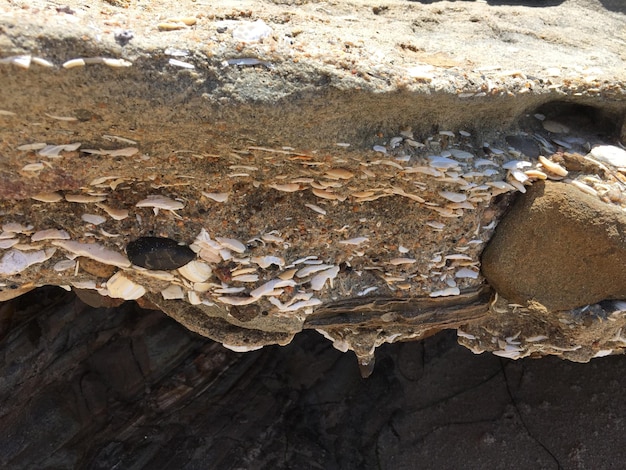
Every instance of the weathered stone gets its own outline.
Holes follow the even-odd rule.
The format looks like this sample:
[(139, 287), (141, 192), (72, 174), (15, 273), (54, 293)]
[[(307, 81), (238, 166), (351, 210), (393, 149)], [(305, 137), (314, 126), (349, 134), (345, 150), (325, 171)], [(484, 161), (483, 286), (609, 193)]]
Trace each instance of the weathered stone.
[[(301, 329), (315, 326), (343, 350), (354, 350), (366, 371), (372, 366), (374, 349), (382, 343), (418, 339), (439, 330), (491, 318), (489, 296), (457, 315), (465, 297), (481, 291), (484, 281), (478, 270), (481, 253), (503, 211), (492, 199), (505, 192), (525, 191), (535, 178), (547, 177), (533, 156), (544, 155), (554, 163), (561, 147), (586, 158), (590, 145), (615, 145), (626, 115), (625, 59), (620, 41), (625, 21), (622, 11), (597, 0), (545, 1), (493, 7), (488, 2), (422, 3), (388, 0), (383, 7), (371, 0), (324, 5), (309, 1), (289, 11), (281, 4), (226, 0), (211, 5), (210, 13), (202, 2), (154, 1), (148, 10), (113, 2), (92, 9), (75, 0), (58, 9), (41, 0), (22, 6), (0, 5), (0, 104), (0, 224), (9, 226), (0, 241), (0, 254), (19, 261), (4, 268), (0, 291), (4, 299), (33, 286), (56, 285), (85, 288), (113, 296), (138, 299), (142, 305), (158, 307), (187, 327), (237, 350), (251, 350), (270, 344), (287, 344)], [(124, 248), (148, 234), (194, 244), (188, 255), (203, 267), (197, 276), (176, 268), (180, 263), (130, 265)], [(93, 250), (124, 270), (115, 274), (87, 265), (72, 270), (70, 259)], [(582, 165), (580, 179), (599, 174), (598, 184), (614, 186), (612, 171), (595, 172), (595, 165)], [(70, 240), (46, 240), (30, 234), (52, 229), (70, 234)], [(541, 119), (566, 127), (571, 134), (555, 135)], [(624, 204), (621, 187), (611, 187), (610, 199)], [(424, 305), (428, 308), (409, 321), (405, 310)], [(30, 264), (28, 254), (43, 249), (47, 258)], [(571, 334), (570, 341), (588, 344), (594, 339)], [(234, 32), (256, 27), (257, 39)], [(104, 219), (101, 224), (85, 223), (85, 214)], [(586, 18), (573, 27), (561, 18)]]
[(488, 281), (496, 290), (510, 301), (523, 304), (533, 299), (551, 310), (566, 310), (608, 299), (626, 298), (626, 215), (621, 208), (605, 203), (571, 185), (547, 181), (535, 183), (525, 195), (521, 195), (497, 228), (494, 236), (484, 251), (482, 259), (482, 271)]

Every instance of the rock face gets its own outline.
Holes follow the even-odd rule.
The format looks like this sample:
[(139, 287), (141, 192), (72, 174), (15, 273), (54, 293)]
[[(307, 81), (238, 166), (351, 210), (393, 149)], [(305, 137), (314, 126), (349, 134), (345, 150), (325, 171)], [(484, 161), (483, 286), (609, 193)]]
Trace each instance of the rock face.
[(482, 271), (488, 282), (502, 295), (512, 302), (522, 304), (532, 300), (540, 303), (551, 310), (567, 310), (609, 299), (626, 299), (626, 215), (621, 208), (607, 204), (572, 185), (549, 181), (535, 183), (526, 194), (520, 196), (498, 226), (482, 257)]
[[(498, 195), (525, 191), (538, 180), (565, 176), (591, 194), (625, 206), (620, 169), (602, 170), (587, 161), (592, 147), (618, 148), (626, 114), (624, 11), (602, 0), (519, 2), (410, 2), (390, 0), (383, 6), (370, 0), (323, 5), (305, 1), (296, 8), (277, 2), (205, 2), (164, 0), (139, 8), (129, 1), (98, 2), (95, 8), (73, 0), (58, 8), (42, 0), (0, 6), (0, 229), (0, 299), (7, 300), (47, 284), (82, 290), (80, 296), (92, 305), (114, 305), (93, 299), (93, 293), (160, 308), (178, 322), (237, 351), (250, 351), (272, 344), (287, 345), (302, 329), (316, 329), (342, 351), (354, 350), (365, 373), (371, 372), (375, 348), (386, 342), (417, 340), (445, 328), (473, 328), (497, 317), (491, 306), (493, 292), (480, 272), (480, 257), (505, 207), (498, 204)], [(576, 330), (567, 334), (572, 347), (587, 347), (577, 360), (592, 358), (594, 339)], [(502, 339), (473, 332), (473, 350), (494, 350)], [(580, 166), (559, 166), (564, 150), (577, 155)], [(511, 330), (528, 317), (512, 316)], [(155, 241), (169, 239), (171, 251)]]

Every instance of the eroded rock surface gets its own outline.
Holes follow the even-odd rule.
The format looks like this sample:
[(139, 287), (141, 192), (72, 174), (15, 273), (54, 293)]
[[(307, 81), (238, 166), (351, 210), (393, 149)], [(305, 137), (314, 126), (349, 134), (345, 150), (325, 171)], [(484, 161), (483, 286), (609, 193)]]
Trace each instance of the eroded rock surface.
[[(330, 5), (306, 2), (296, 8), (276, 2), (220, 2), (207, 7), (203, 2), (157, 2), (139, 7), (128, 2), (97, 2), (97, 8), (72, 0), (63, 9), (42, 1), (2, 6), (0, 24), (4, 32), (0, 65), (0, 154), (0, 297), (3, 301), (42, 285), (58, 285), (158, 307), (189, 328), (241, 352), (271, 344), (286, 344), (304, 328), (315, 328), (341, 350), (354, 350), (366, 372), (371, 370), (375, 348), (386, 342), (416, 340), (445, 328), (472, 327), (494, 317), (490, 291), (480, 271), (480, 255), (507, 205), (507, 197), (545, 179), (563, 180), (610, 204), (622, 205), (623, 176), (619, 168), (587, 163), (595, 147), (619, 148), (626, 112), (622, 11), (597, 0), (489, 5), (482, 2), (389, 2), (383, 6), (364, 0)], [(175, 248), (186, 244), (184, 265), (137, 262), (132, 243), (154, 237), (171, 239)], [(567, 340), (590, 342), (575, 332)]]

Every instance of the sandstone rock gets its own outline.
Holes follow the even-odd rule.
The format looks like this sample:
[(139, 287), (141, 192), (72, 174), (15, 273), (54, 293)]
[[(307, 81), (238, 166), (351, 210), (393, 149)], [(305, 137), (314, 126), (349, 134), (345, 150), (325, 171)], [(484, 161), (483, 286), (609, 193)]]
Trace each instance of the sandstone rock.
[(571, 185), (548, 181), (534, 184), (525, 195), (521, 195), (497, 228), (494, 236), (484, 251), (482, 259), (482, 271), (490, 284), (509, 301), (523, 304), (534, 299), (552, 310), (567, 310), (607, 299), (626, 298), (626, 216), (620, 208), (603, 202), (598, 198), (588, 195)]

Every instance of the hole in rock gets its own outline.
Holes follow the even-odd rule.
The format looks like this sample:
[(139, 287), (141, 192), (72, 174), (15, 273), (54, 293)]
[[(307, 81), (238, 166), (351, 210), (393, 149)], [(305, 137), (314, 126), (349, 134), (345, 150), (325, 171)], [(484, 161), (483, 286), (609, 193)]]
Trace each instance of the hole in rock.
[(553, 101), (540, 106), (530, 115), (541, 114), (545, 116), (545, 121), (553, 121), (568, 128), (570, 133), (578, 134), (582, 135), (609, 138), (614, 137), (618, 134), (620, 121), (624, 118), (619, 113), (598, 107), (562, 101)]

